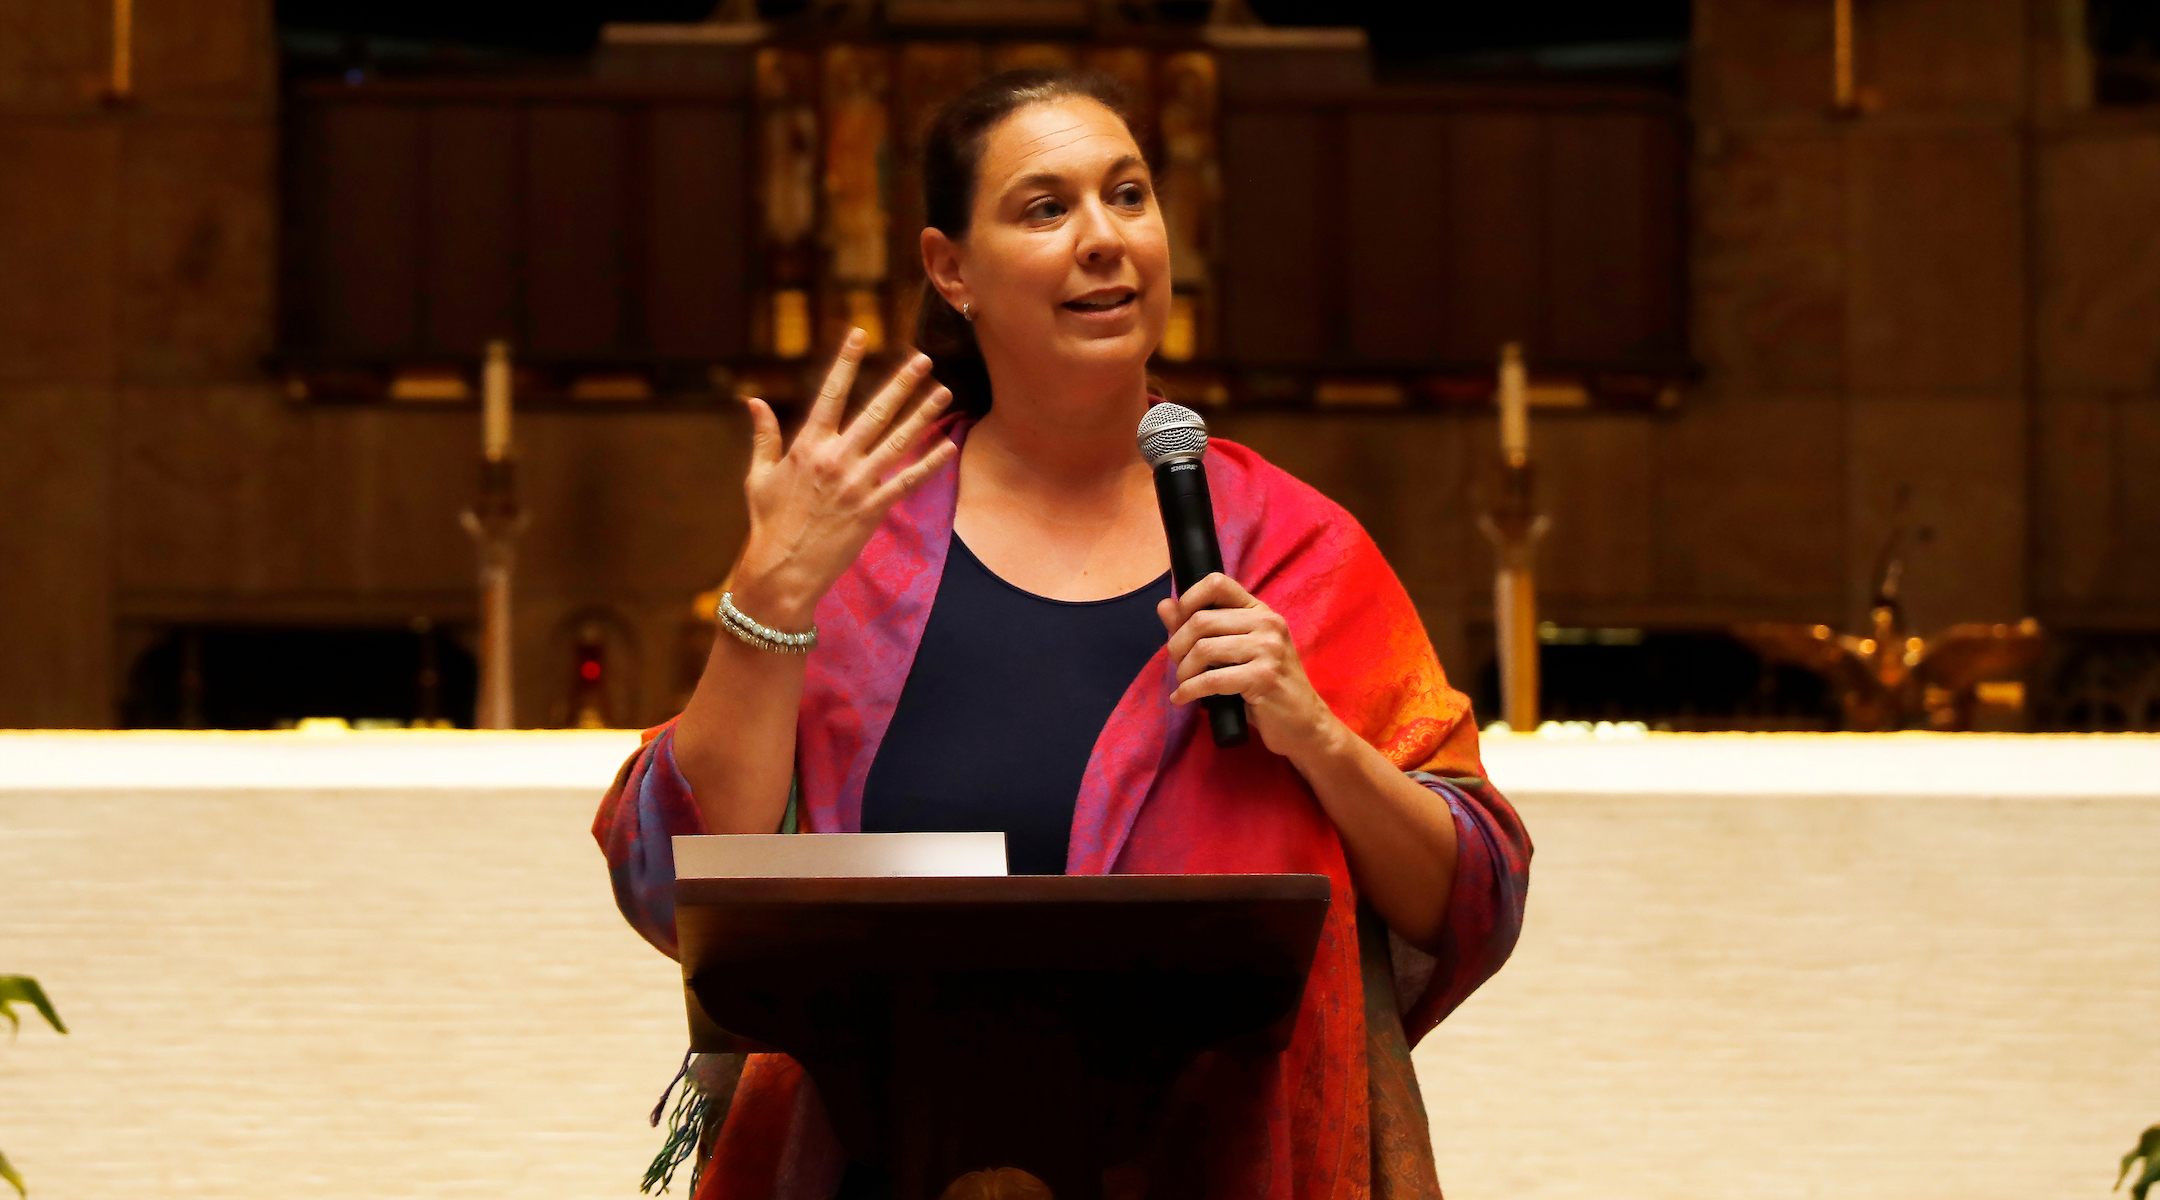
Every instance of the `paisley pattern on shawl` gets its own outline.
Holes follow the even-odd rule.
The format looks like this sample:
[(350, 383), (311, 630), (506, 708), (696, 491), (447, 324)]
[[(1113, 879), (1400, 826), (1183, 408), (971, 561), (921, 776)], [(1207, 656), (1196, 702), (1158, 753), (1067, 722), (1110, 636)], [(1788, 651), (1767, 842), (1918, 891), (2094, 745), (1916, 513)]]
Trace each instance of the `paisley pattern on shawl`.
[[(1459, 834), (1458, 863), (1439, 954), (1429, 957), (1384, 933), (1368, 910), (1361, 948), (1360, 906), (1335, 829), (1299, 774), (1260, 745), (1218, 750), (1191, 709), (1168, 704), (1176, 675), (1165, 651), (1150, 659), (1111, 714), (1082, 779), (1068, 856), (1068, 873), (1310, 872), (1331, 877), (1334, 898), (1288, 1050), (1259, 1060), (1205, 1054), (1181, 1080), (1164, 1118), (1161, 1150), (1147, 1166), (1150, 1195), (1264, 1197), (1268, 1200), (1439, 1196), (1408, 1049), (1505, 962), (1520, 930), (1531, 845), (1514, 811), (1484, 779), (1468, 701), (1448, 685), (1408, 596), (1367, 535), (1343, 509), (1237, 444), (1214, 440), (1206, 459), (1227, 572), (1285, 617), (1310, 680), (1339, 717), (1449, 805)], [(801, 828), (812, 833), (858, 830), (864, 782), (910, 669), (942, 573), (957, 491), (957, 466), (949, 466), (896, 507), (817, 610), (821, 647), (809, 658), (797, 749)], [(696, 1200), (828, 1200), (838, 1183), (838, 1149), (805, 1074), (783, 1055), (754, 1055), (745, 1071)], [(649, 733), (604, 800), (595, 825), (625, 917), (663, 952), (674, 953), (670, 835), (704, 831), (664, 726)]]

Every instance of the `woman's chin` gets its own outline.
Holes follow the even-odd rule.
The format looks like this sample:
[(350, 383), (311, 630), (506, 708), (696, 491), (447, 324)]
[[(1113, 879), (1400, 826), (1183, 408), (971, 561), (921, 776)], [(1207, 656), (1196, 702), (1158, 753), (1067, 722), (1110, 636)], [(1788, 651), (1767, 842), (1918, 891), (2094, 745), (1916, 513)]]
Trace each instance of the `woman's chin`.
[(1056, 357), (1077, 368), (1092, 370), (1123, 368), (1143, 370), (1160, 339), (1160, 331), (1151, 331), (1142, 320), (1135, 319), (1122, 323), (1122, 327), (1063, 329), (1055, 340)]

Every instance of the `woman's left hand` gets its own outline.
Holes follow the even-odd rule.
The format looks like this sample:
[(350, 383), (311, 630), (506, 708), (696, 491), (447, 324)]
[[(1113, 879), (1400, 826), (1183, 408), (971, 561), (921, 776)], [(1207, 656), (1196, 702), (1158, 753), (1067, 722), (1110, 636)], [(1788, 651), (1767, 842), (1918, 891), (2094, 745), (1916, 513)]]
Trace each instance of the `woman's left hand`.
[(1171, 700), (1186, 705), (1209, 695), (1236, 694), (1244, 699), (1249, 721), (1269, 750), (1299, 763), (1326, 751), (1342, 725), (1308, 681), (1284, 618), (1223, 573), (1210, 574), (1176, 598), (1160, 601), (1157, 612), (1169, 631), (1168, 650), (1180, 683)]

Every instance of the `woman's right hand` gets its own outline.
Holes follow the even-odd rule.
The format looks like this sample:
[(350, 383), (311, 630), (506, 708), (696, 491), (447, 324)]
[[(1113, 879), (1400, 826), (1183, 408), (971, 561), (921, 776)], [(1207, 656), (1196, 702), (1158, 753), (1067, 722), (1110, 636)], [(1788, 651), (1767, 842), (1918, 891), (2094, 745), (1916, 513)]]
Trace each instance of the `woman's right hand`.
[(799, 433), (785, 450), (779, 424), (770, 406), (757, 397), (745, 400), (754, 426), (754, 443), (745, 489), (751, 530), (730, 579), (738, 607), (757, 621), (789, 631), (809, 628), (817, 602), (856, 558), (890, 507), (923, 483), (958, 451), (953, 442), (943, 439), (908, 464), (914, 445), (950, 402), (950, 391), (936, 384), (909, 410), (910, 401), (930, 378), (930, 359), (918, 353), (903, 365), (843, 430), (839, 423), (864, 350), (864, 333), (850, 330)]

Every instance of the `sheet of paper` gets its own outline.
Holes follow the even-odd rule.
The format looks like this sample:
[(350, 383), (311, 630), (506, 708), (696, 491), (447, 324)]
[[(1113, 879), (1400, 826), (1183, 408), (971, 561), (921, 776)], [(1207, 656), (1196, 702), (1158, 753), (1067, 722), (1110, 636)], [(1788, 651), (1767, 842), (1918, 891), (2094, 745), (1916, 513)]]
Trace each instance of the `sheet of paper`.
[(936, 877), (1005, 876), (1008, 872), (1004, 833), (789, 834), (676, 836), (672, 839), (677, 878)]

